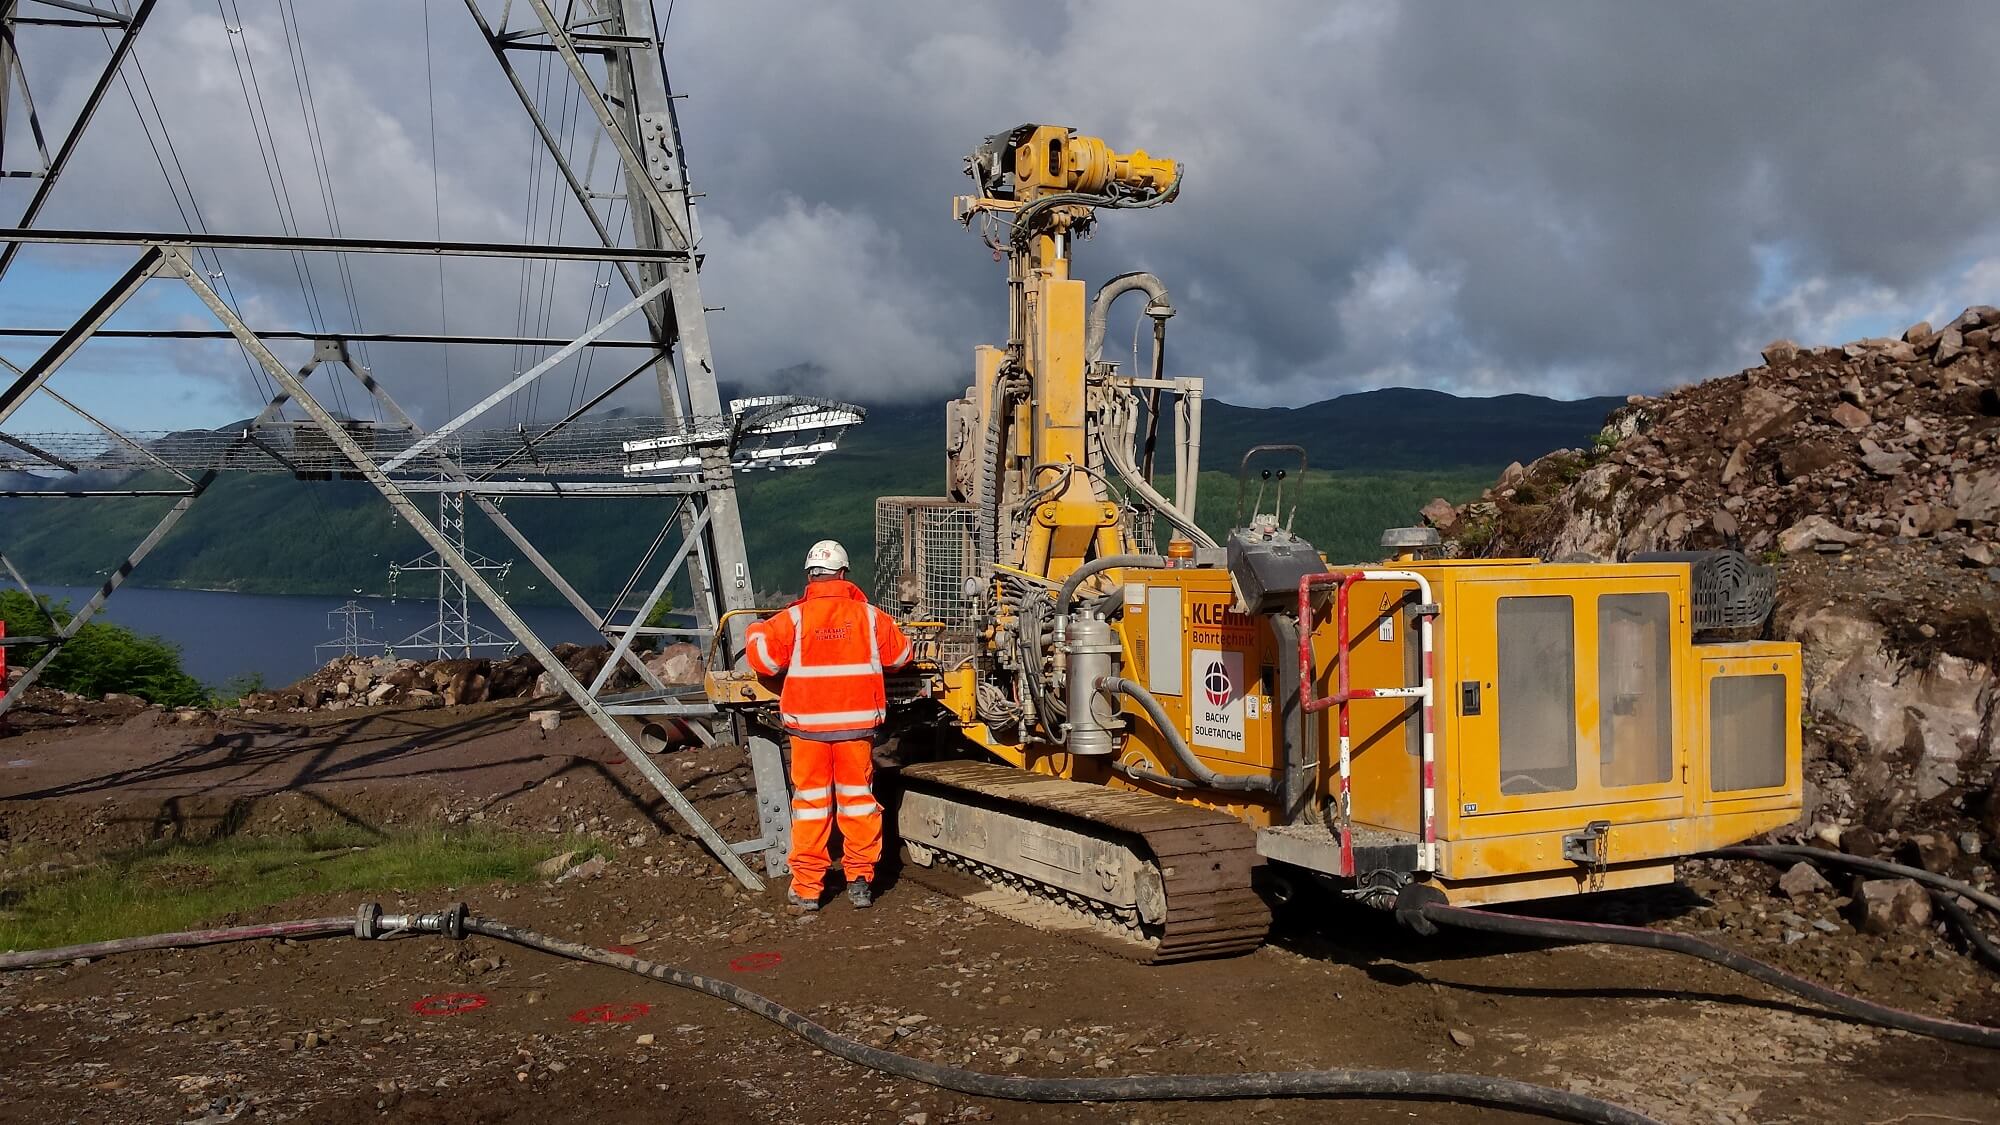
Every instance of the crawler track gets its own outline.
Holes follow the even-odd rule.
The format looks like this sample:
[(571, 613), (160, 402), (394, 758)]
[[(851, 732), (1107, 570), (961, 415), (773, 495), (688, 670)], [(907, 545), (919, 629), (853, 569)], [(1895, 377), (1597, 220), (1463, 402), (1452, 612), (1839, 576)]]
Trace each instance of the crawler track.
[[(956, 761), (914, 765), (901, 771), (902, 788), (976, 808), (1001, 811), (1129, 848), (1156, 872), (1165, 897), (1163, 914), (1151, 922), (1126, 909), (1047, 885), (1008, 866), (1003, 857), (956, 856), (946, 848), (933, 848), (946, 863), (1020, 899), (1019, 910), (991, 901), (998, 913), (1048, 928), (1069, 931), (1089, 942), (1142, 962), (1156, 963), (1239, 954), (1262, 945), (1271, 922), (1268, 908), (1252, 888), (1251, 869), (1257, 862), (1254, 828), (1231, 816), (1156, 796), (1065, 780), (987, 763)], [(901, 823), (902, 838), (920, 847), (932, 848), (924, 825)]]

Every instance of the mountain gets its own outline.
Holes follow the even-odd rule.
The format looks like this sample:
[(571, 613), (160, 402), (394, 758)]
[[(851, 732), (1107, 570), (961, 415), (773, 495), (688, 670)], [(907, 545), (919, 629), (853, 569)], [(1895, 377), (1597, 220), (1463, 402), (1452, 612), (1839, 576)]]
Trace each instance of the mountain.
[[(1586, 445), (1610, 412), (1625, 403), (1623, 396), (1562, 400), (1523, 394), (1468, 398), (1421, 388), (1388, 388), (1354, 393), (1298, 407), (1253, 408), (1204, 399), (1202, 414), (1202, 469), (1235, 473), (1244, 451), (1258, 444), (1289, 443), (1305, 447), (1311, 468), (1368, 471), (1458, 468), (1499, 469), (1514, 461), (1527, 462), (1559, 448)], [(848, 436), (843, 454), (864, 448), (901, 451), (942, 464), (943, 400), (870, 407), (868, 423)], [(1171, 423), (1164, 423), (1160, 438), (1161, 460), (1170, 462)]]
[(1305, 446), (1311, 468), (1366, 471), (1502, 467), (1517, 460), (1525, 463), (1556, 449), (1587, 445), (1609, 412), (1624, 404), (1622, 396), (1561, 401), (1522, 393), (1472, 399), (1420, 388), (1388, 388), (1346, 395), (1296, 408), (1250, 408), (1205, 401), (1202, 418), (1202, 468), (1235, 473), (1243, 451), (1259, 443), (1288, 442)]
[[(1219, 530), (1232, 518), (1235, 465), (1246, 448), (1267, 442), (1304, 445), (1312, 467), (1296, 529), (1339, 560), (1370, 559), (1381, 528), (1412, 522), (1417, 508), (1436, 495), (1459, 502), (1474, 497), (1509, 461), (1531, 461), (1553, 449), (1586, 445), (1621, 399), (1554, 400), (1525, 395), (1465, 399), (1436, 391), (1393, 389), (1357, 393), (1297, 408), (1250, 408), (1204, 402), (1201, 498), (1198, 519)], [(386, 590), (389, 564), (424, 554), (424, 545), (363, 482), (303, 482), (268, 474), (225, 475), (195, 506), (134, 577), (138, 583), (271, 593), (345, 594)], [(860, 577), (867, 578), (875, 499), (884, 495), (935, 495), (942, 487), (943, 402), (876, 406), (835, 452), (811, 468), (739, 477), (746, 542), (759, 584), (784, 589), (811, 541), (832, 536), (849, 545)], [(160, 500), (71, 501), (0, 499), (0, 547), (31, 579), (54, 584), (95, 584), (138, 541), (165, 506)], [(671, 508), (663, 499), (541, 501), (523, 497), (505, 501), (510, 517), (586, 596), (600, 603), (616, 593)], [(503, 585), (511, 597), (553, 604), (556, 592), (526, 565), (517, 565)], [(467, 518), (470, 546), (496, 559), (514, 557), (512, 547), (475, 514)]]

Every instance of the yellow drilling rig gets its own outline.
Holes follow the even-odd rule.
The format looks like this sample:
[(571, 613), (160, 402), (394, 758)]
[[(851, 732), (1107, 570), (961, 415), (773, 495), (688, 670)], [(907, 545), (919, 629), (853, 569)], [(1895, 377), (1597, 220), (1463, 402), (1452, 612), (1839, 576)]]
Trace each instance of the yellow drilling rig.
[[(877, 507), (877, 597), (922, 637), (920, 665), (892, 682), (893, 723), (908, 734), (937, 733), (932, 759), (903, 768), (896, 824), (911, 863), (954, 867), (991, 885), (982, 899), (1035, 924), (1092, 935), (1139, 959), (1163, 961), (1240, 952), (1262, 943), (1269, 921), (1267, 901), (1312, 880), (1379, 907), (1419, 887), (1459, 905), (1515, 901), (1669, 882), (1677, 857), (1739, 841), (1794, 819), (1801, 805), (1799, 646), (1751, 639), (1771, 609), (1772, 574), (1732, 551), (1643, 556), (1617, 564), (1440, 558), (1434, 530), (1390, 529), (1380, 565), (1332, 566), (1292, 529), (1306, 465), (1298, 447), (1260, 447), (1243, 459), (1234, 524), (1220, 543), (1193, 521), (1200, 463), (1200, 380), (1164, 376), (1165, 324), (1175, 311), (1159, 278), (1128, 272), (1091, 293), (1072, 273), (1072, 252), (1103, 211), (1160, 207), (1178, 194), (1180, 166), (1057, 126), (1027, 125), (993, 136), (966, 159), (976, 189), (953, 208), (1006, 265), (1010, 332), (1004, 345), (976, 348), (973, 386), (947, 409), (947, 497), (883, 497)], [(1108, 309), (1125, 293), (1143, 293), (1153, 328), (1152, 371), (1127, 375), (1102, 357)], [(716, 703), (769, 710), (773, 687), (725, 670), (710, 679)], [(1172, 483), (1154, 470), (1162, 418), (1172, 419)], [(1424, 418), (1410, 417), (1408, 440), (1424, 441)]]

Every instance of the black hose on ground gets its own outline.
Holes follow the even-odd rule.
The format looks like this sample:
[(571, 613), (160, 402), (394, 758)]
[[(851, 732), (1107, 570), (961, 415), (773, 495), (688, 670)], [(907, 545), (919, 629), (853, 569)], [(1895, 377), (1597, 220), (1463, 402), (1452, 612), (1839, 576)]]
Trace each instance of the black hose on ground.
[(1923, 884), (1947, 921), (1956, 929), (1976, 956), (1990, 967), (2000, 969), (2000, 947), (1981, 929), (1972, 914), (1960, 906), (1957, 900), (1961, 897), (2000, 915), (2000, 899), (1964, 882), (1924, 869), (1869, 857), (1855, 856), (1813, 847), (1789, 845), (1741, 845), (1703, 853), (1696, 858), (1752, 859), (1780, 866), (1790, 863), (1805, 862), (1891, 877), (1908, 878)]
[(1989, 967), (2000, 969), (2000, 947), (1980, 929), (1975, 918), (1958, 903), (1956, 895), (1932, 888), (1929, 893), (1938, 909), (1964, 938), (1976, 956), (1987, 963)]
[(871, 1046), (841, 1034), (762, 995), (720, 979), (481, 918), (467, 918), (462, 904), (436, 914), (385, 916), (373, 904), (363, 905), (357, 919), (335, 918), (150, 936), (107, 943), (7, 954), (0, 968), (62, 964), (80, 955), (188, 946), (272, 936), (392, 936), (426, 932), (455, 937), (477, 934), (525, 948), (633, 973), (673, 986), (701, 992), (769, 1020), (825, 1052), (879, 1072), (975, 1096), (1030, 1102), (1160, 1101), (1314, 1096), (1453, 1102), (1508, 1109), (1593, 1125), (1661, 1125), (1653, 1118), (1601, 1099), (1499, 1077), (1411, 1070), (1330, 1070), (1075, 1078), (1045, 1078), (991, 1074), (921, 1060)]
[(467, 931), (543, 952), (635, 973), (670, 985), (701, 992), (769, 1020), (825, 1052), (876, 1071), (975, 1096), (1034, 1102), (1102, 1102), (1319, 1096), (1462, 1102), (1532, 1112), (1565, 1120), (1640, 1125), (1654, 1120), (1633, 1110), (1579, 1094), (1496, 1077), (1400, 1070), (1334, 1070), (1081, 1078), (1045, 1078), (991, 1074), (926, 1061), (871, 1046), (838, 1033), (766, 997), (726, 981), (590, 946), (549, 937), (482, 918), (467, 921)]
[[(1718, 964), (1864, 1023), (1985, 1048), (2000, 1048), (2000, 1029), (1934, 1017), (1876, 1004), (1790, 973), (1762, 961), (1692, 936), (1634, 926), (1528, 917), (1446, 905), (1441, 900), (1423, 902), (1419, 911), (1424, 921), (1481, 932), (1559, 941), (1616, 944), (1678, 953)], [(1399, 914), (1410, 907), (1399, 904)]]
[(1995, 945), (1971, 913), (1958, 904), (1958, 896), (1946, 891), (1931, 891), (1929, 900), (1938, 905), (1938, 910), (1972, 949), (1972, 955), (1983, 961), (1989, 969), (2000, 969), (2000, 945)]
[(1790, 845), (1738, 845), (1700, 853), (1696, 858), (1752, 859), (1775, 864), (1800, 861), (1840, 867), (1895, 878), (1906, 878), (1957, 894), (2000, 915), (2000, 897), (1980, 890), (1970, 884), (1920, 868), (1869, 857), (1851, 855), (1819, 848)]

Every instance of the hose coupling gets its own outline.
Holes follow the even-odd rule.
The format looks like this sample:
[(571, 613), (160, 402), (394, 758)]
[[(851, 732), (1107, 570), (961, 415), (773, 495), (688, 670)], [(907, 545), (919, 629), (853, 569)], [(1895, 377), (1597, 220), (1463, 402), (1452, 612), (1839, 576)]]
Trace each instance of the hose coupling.
[(466, 935), (466, 923), (470, 911), (465, 903), (458, 902), (438, 911), (415, 914), (385, 914), (378, 903), (364, 903), (357, 910), (353, 936), (365, 940), (381, 938), (401, 933), (436, 933), (454, 940), (462, 940)]

